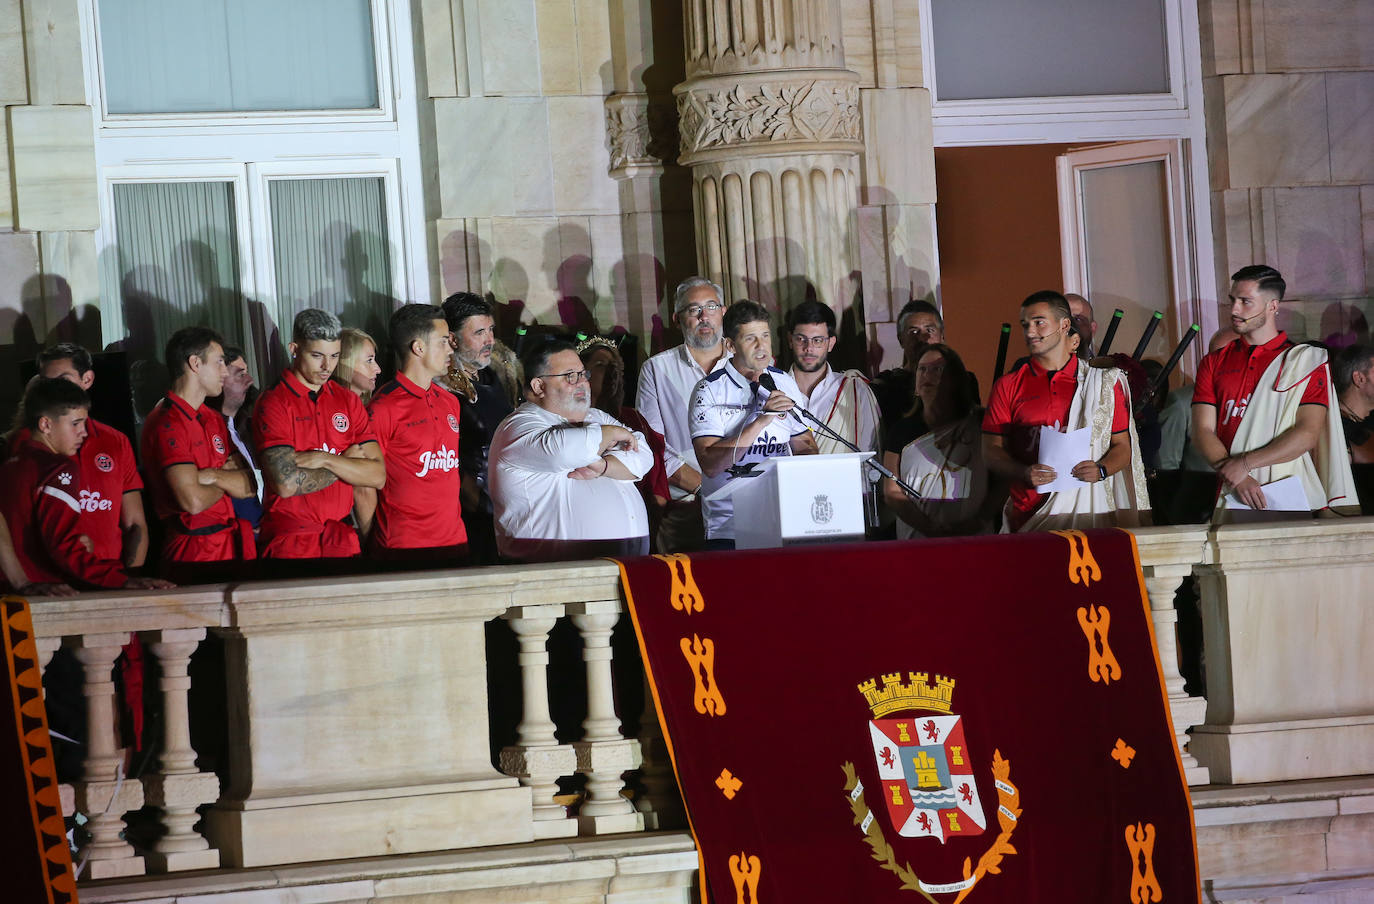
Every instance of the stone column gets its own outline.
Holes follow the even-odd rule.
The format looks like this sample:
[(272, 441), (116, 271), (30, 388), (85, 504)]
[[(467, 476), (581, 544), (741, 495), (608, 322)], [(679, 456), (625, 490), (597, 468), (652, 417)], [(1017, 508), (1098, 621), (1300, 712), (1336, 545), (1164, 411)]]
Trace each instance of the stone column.
[(164, 704), (164, 744), (160, 771), (146, 779), (144, 784), (147, 803), (163, 810), (163, 822), (166, 832), (146, 855), (150, 866), (160, 871), (219, 868), (219, 852), (191, 827), (198, 821), (197, 807), (216, 801), (220, 791), (219, 778), (213, 773), (200, 772), (195, 765), (196, 754), (191, 745), (188, 710), (188, 694), (191, 684), (188, 669), (191, 656), (206, 635), (205, 627), (151, 631), (149, 648), (158, 659), (162, 670), (160, 683)]
[(517, 778), (531, 790), (535, 839), (543, 839), (576, 836), (578, 828), (576, 820), (569, 818), (565, 808), (554, 801), (559, 777), (573, 774), (577, 767), (577, 758), (572, 746), (558, 743), (555, 737), (555, 725), (550, 716), (548, 694), (548, 636), (558, 617), (565, 613), (562, 605), (514, 606), (503, 616), (517, 636), (520, 645), (519, 662), (522, 676), (523, 708), (516, 744), (502, 749), (499, 759), (502, 771)]
[(577, 757), (577, 771), (587, 776), (587, 796), (579, 812), (579, 823), (582, 834), (603, 834), (643, 830), (644, 818), (621, 794), (624, 773), (640, 767), (641, 757), (638, 741), (621, 736), (621, 723), (615, 711), (611, 666), (612, 652), (610, 645), (611, 631), (621, 615), (618, 600), (570, 604), (568, 609), (584, 643), (583, 658), (586, 664), (588, 706), (583, 739), (573, 744)]
[(1178, 526), (1139, 529), (1134, 532), (1151, 610), (1151, 616), (1161, 673), (1165, 685), (1172, 723), (1187, 781), (1191, 785), (1204, 785), (1210, 782), (1210, 771), (1190, 752), (1190, 729), (1204, 723), (1207, 705), (1206, 698), (1187, 695), (1184, 689), (1185, 682), (1179, 670), (1176, 630), (1178, 617), (1174, 605), (1175, 594), (1182, 582), (1203, 559), (1206, 530), (1199, 526), (1182, 525)]
[(75, 655), (84, 668), (84, 691), (87, 713), (87, 752), (82, 780), (75, 785), (75, 806), (89, 818), (87, 828), (92, 837), (80, 854), (88, 859), (86, 878), (99, 879), (144, 874), (144, 861), (120, 835), (124, 828), (123, 814), (144, 806), (143, 788), (139, 780), (126, 780), (122, 774), (123, 752), (117, 747), (115, 686), (112, 679), (113, 665), (128, 637), (127, 633), (83, 635), (75, 641)]
[(692, 167), (699, 270), (725, 287), (727, 301), (749, 296), (776, 311), (786, 310), (812, 293), (840, 312), (851, 305), (857, 285), (858, 254), (855, 224), (858, 158), (863, 146), (859, 109), (859, 75), (845, 68), (839, 0), (688, 0), (684, 5), (686, 80), (676, 87), (681, 139), (679, 161)]

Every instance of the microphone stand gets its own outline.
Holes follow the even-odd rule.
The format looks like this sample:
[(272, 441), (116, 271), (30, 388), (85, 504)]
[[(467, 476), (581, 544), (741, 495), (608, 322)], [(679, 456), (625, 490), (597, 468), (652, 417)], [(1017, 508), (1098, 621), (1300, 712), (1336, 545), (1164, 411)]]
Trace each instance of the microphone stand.
[[(913, 501), (921, 501), (923, 497), (913, 488), (881, 463), (875, 460), (876, 454), (864, 460), (864, 463), (881, 475), (890, 479)], [(791, 410), (810, 420), (818, 430), (829, 438), (838, 442), (855, 452), (862, 452), (858, 447), (830, 428), (812, 413), (803, 407), (797, 406)]]

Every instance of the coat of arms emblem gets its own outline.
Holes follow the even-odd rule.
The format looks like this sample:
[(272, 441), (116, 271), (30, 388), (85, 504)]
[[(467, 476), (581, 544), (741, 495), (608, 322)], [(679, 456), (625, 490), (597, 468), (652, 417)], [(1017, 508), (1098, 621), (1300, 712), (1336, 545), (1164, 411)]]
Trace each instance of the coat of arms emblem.
[[(922, 893), (931, 901), (933, 895), (954, 895), (954, 904), (962, 902), (985, 875), (998, 872), (1002, 858), (1016, 853), (1009, 841), (1022, 814), (1019, 791), (1010, 779), (1010, 763), (997, 751), (993, 751), (989, 792), (996, 790), (995, 825), (991, 825), (977, 782), (978, 760), (967, 744), (962, 717), (953, 710), (954, 678), (922, 672), (910, 672), (904, 682), (902, 673), (886, 674), (857, 685), (872, 711), (868, 727), (878, 787), (867, 786), (852, 763), (845, 763), (846, 791), (855, 820), (878, 861), (900, 878), (902, 888)], [(902, 865), (874, 813), (865, 798), (880, 797), (890, 825), (900, 838), (935, 839), (942, 845), (955, 836), (980, 836), (989, 830), (997, 833), (977, 862), (976, 868), (966, 858), (962, 877), (946, 876), (935, 882), (920, 878), (910, 864)]]
[(814, 522), (821, 524), (829, 523), (833, 517), (834, 513), (834, 507), (825, 494), (817, 494), (814, 499), (811, 508), (811, 516)]

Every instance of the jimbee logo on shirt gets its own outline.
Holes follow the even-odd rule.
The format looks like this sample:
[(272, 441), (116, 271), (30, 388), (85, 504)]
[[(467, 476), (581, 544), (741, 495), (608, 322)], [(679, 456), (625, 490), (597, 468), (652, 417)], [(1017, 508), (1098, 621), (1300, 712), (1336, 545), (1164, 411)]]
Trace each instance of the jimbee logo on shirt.
[(453, 432), (458, 433), (459, 431), (459, 422), (456, 416), (450, 413), (447, 418), (447, 422)]
[(746, 452), (746, 456), (755, 455), (767, 457), (790, 454), (790, 443), (786, 441), (780, 441), (770, 437), (765, 438), (761, 437), (754, 442)]
[(96, 468), (102, 472), (107, 473), (111, 472), (114, 467), (114, 462), (111, 456), (104, 453), (100, 453), (95, 457), (94, 462)]
[(423, 478), (431, 471), (437, 471), (448, 472), (459, 467), (459, 458), (457, 452), (442, 446), (437, 450), (431, 451), (425, 451), (420, 454), (420, 470), (416, 472), (415, 476)]
[(337, 413), (333, 416), (332, 423), (335, 430), (341, 433), (346, 432), (349, 426), (349, 419), (344, 413)]
[(112, 509), (114, 503), (109, 499), (104, 499), (98, 491), (80, 490), (78, 503), (82, 511), (87, 512), (108, 511)]

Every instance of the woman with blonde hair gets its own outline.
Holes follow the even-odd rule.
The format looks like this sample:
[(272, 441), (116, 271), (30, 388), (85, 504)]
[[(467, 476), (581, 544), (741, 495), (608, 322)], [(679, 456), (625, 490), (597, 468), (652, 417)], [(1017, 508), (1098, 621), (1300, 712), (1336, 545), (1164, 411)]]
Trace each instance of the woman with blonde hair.
[(341, 350), (339, 361), (333, 375), (335, 380), (359, 395), (364, 405), (368, 404), (381, 369), (376, 360), (376, 343), (369, 334), (357, 328), (345, 328), (340, 332)]

